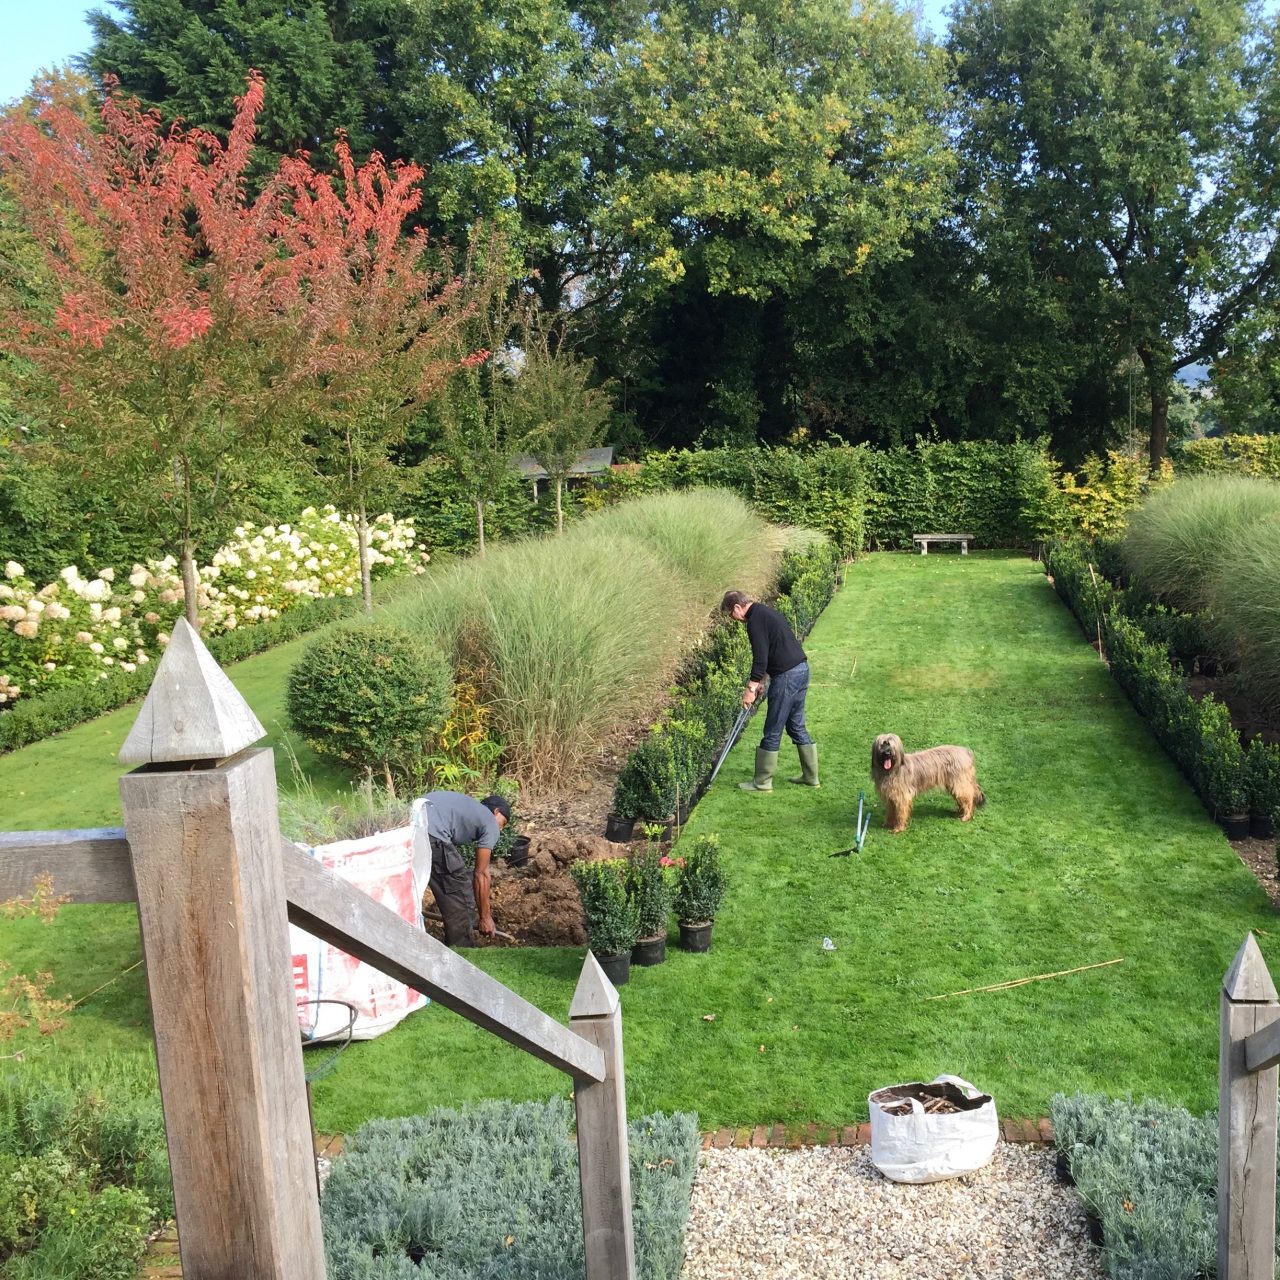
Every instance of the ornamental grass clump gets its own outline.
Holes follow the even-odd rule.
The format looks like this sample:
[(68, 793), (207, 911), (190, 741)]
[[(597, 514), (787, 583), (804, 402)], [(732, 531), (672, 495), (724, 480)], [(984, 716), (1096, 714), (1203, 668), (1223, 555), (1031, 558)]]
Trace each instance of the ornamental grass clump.
[(727, 881), (720, 856), (720, 838), (717, 834), (707, 833), (696, 837), (687, 851), (681, 848), (681, 859), (676, 859), (677, 879), (673, 906), (678, 919), (683, 925), (700, 925), (714, 921), (721, 905), (727, 888)]
[(638, 539), (674, 568), (681, 578), (696, 585), (700, 594), (723, 592), (726, 584), (744, 581), (754, 585), (741, 588), (750, 592), (770, 578), (785, 540), (782, 529), (765, 524), (741, 499), (725, 490), (703, 488), (652, 496), (642, 501), (625, 503), (601, 513), (594, 522), (599, 529)]
[(1241, 681), (1259, 702), (1271, 712), (1280, 711), (1280, 482), (1254, 481), (1258, 484), (1270, 484), (1279, 499), (1277, 512), (1241, 528), (1219, 559), (1219, 571), (1208, 583), (1206, 593), (1215, 632), (1239, 663)]
[(597, 956), (611, 956), (629, 953), (639, 936), (639, 907), (628, 895), (626, 887), (626, 861), (619, 859), (574, 862), (569, 870), (578, 890), (591, 949)]
[[(455, 663), (475, 672), (484, 702), (492, 708), (495, 732), (506, 742), (508, 767), (527, 783), (555, 787), (579, 773), (606, 741), (652, 705), (707, 622), (727, 582), (740, 582), (746, 591), (761, 588), (774, 557), (770, 529), (734, 497), (704, 509), (696, 502), (680, 508), (692, 561), (704, 557), (715, 566), (715, 586), (681, 568), (682, 556), (663, 554), (655, 540), (624, 529), (611, 512), (576, 525), (560, 538), (532, 539), (492, 549), (485, 557), (452, 566), (385, 611), (387, 620), (433, 640)], [(628, 505), (638, 508), (685, 495), (663, 495)], [(730, 523), (728, 509), (742, 517)], [(643, 525), (642, 513), (628, 517)]]
[[(1123, 548), (1124, 560), (1134, 581), (1146, 592), (1194, 613), (1209, 607), (1216, 593), (1211, 586), (1240, 540), (1249, 536), (1250, 526), (1265, 517), (1280, 514), (1280, 482), (1244, 476), (1209, 475), (1182, 480), (1154, 492), (1142, 506), (1131, 514)], [(1227, 591), (1233, 589), (1230, 579), (1220, 578)]]

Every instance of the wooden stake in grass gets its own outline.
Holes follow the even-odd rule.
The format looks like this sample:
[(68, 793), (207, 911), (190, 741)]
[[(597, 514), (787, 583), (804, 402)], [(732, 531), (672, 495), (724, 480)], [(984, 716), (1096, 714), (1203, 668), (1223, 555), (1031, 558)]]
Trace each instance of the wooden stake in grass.
[(1030, 976), (988, 986), (957, 991), (923, 998), (928, 1001), (939, 1000), (952, 997), (1007, 989), (1038, 981), (1059, 977), (1122, 963), (1125, 957), (1115, 959), (1056, 972)]

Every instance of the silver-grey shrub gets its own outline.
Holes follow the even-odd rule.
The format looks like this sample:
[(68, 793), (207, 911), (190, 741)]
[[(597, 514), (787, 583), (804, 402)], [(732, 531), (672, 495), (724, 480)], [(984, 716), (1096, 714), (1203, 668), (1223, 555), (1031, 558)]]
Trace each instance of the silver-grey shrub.
[(1102, 1222), (1107, 1273), (1117, 1280), (1193, 1280), (1214, 1275), (1216, 1266), (1216, 1210), (1218, 1125), (1216, 1113), (1196, 1118), (1182, 1108), (1148, 1100), (1137, 1103), (1094, 1095), (1058, 1096), (1050, 1104), (1057, 1148), (1064, 1154), (1077, 1189), (1089, 1210)]
[[(487, 1102), (461, 1109), (441, 1108), (419, 1117), (368, 1122), (355, 1133), (334, 1166), (321, 1201), (329, 1280), (538, 1280), (577, 1280), (584, 1276), (577, 1149), (571, 1137), (573, 1110), (567, 1099), (544, 1102)], [(696, 1116), (655, 1114), (631, 1122), (629, 1133), (637, 1270), (640, 1280), (675, 1280), (680, 1271), (690, 1196), (699, 1146)]]

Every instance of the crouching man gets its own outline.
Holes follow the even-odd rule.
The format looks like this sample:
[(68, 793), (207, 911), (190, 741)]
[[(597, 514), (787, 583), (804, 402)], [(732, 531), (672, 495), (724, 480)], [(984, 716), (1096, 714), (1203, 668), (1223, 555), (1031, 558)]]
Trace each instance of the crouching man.
[[(497, 933), (490, 909), (490, 858), (510, 815), (510, 803), (496, 794), (479, 801), (458, 791), (438, 790), (425, 795), (428, 833), (432, 854), (429, 886), (444, 922), (445, 942), (452, 947), (470, 945), (473, 927), (490, 938)], [(475, 845), (475, 867), (469, 876), (459, 845)]]

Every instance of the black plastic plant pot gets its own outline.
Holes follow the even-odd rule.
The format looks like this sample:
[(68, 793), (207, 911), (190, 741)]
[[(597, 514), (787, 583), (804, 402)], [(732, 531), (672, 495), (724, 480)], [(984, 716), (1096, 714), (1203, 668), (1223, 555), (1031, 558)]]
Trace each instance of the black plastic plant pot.
[(611, 841), (625, 843), (633, 838), (636, 818), (623, 818), (611, 812), (606, 819), (605, 838)]
[(1251, 828), (1249, 813), (1236, 813), (1222, 816), (1219, 820), (1221, 826), (1229, 840), (1239, 840), (1248, 838)]
[(659, 936), (638, 940), (631, 952), (631, 960), (632, 964), (643, 967), (649, 967), (663, 963), (666, 958), (666, 934)]
[(606, 954), (594, 953), (599, 964), (614, 987), (619, 987), (626, 984), (630, 979), (631, 952), (613, 954)]
[(687, 800), (680, 805), (677, 813), (676, 820), (679, 826), (687, 825), (692, 807), (692, 801)]
[(680, 949), (690, 952), (703, 953), (710, 950), (712, 937), (713, 922), (691, 923), (680, 922), (679, 926), (680, 934)]
[(1261, 839), (1273, 839), (1276, 835), (1276, 826), (1273, 818), (1269, 815), (1255, 813), (1250, 815), (1249, 828), (1250, 837)]
[(527, 864), (529, 856), (530, 836), (516, 836), (513, 841), (512, 847), (507, 857), (508, 864), (513, 867), (521, 867)]
[(666, 841), (672, 838), (676, 823), (674, 817), (670, 817), (660, 821), (654, 819), (644, 825), (660, 826), (660, 830), (656, 837), (658, 841)]

